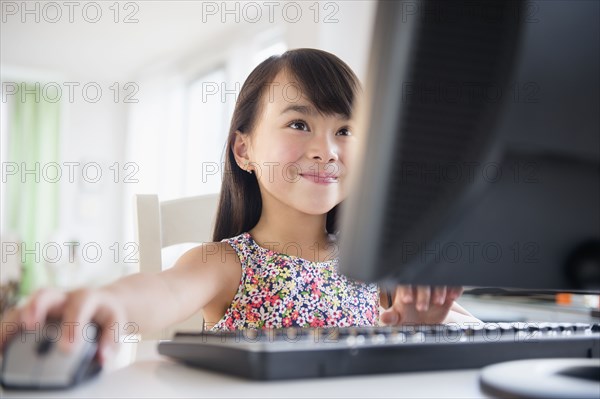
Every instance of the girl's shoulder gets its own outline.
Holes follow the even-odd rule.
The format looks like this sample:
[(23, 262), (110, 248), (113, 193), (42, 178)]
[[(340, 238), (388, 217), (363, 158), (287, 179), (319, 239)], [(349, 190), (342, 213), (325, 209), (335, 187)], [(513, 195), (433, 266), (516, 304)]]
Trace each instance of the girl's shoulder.
[(226, 309), (237, 291), (242, 274), (242, 268), (238, 256), (232, 254), (232, 247), (225, 241), (221, 242), (207, 242), (190, 249), (180, 258), (173, 269), (178, 269), (179, 274), (178, 281), (188, 281), (194, 288), (189, 290), (190, 301), (203, 302), (202, 309), (206, 322), (215, 322), (222, 317), (223, 309)]
[(240, 263), (238, 256), (231, 256), (235, 254), (229, 241), (222, 241), (220, 242), (207, 242), (197, 246), (189, 250), (179, 259), (178, 263), (182, 262), (192, 264), (198, 266), (202, 266), (211, 267), (215, 266), (226, 267), (239, 267)]

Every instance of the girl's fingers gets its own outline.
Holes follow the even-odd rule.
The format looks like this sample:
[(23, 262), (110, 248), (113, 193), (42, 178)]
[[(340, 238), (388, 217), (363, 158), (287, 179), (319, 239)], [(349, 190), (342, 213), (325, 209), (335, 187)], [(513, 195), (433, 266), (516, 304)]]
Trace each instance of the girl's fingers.
[(48, 317), (56, 317), (60, 316), (60, 311), (66, 299), (66, 295), (62, 292), (54, 289), (42, 289), (35, 292), (27, 304), (22, 307), (11, 310), (2, 321), (0, 336), (0, 349), (4, 348), (4, 346), (8, 341), (12, 337), (22, 328), (26, 330), (41, 330), (43, 327)]
[(447, 287), (445, 286), (436, 286), (434, 287), (433, 288), (433, 292), (431, 300), (432, 304), (437, 305), (443, 305), (446, 300), (447, 291)]
[(417, 286), (416, 289), (417, 293), (416, 306), (417, 311), (421, 311), (423, 312), (429, 310), (429, 305), (431, 297), (431, 288), (428, 286)]
[(442, 305), (448, 300), (452, 301), (460, 297), (463, 291), (463, 287), (457, 287), (437, 286), (433, 287), (427, 286), (420, 286), (414, 287), (410, 285), (399, 285), (396, 289), (394, 303), (400, 304), (406, 304), (415, 303), (417, 310), (427, 311), (430, 305)]
[(413, 299), (412, 291), (412, 287), (403, 285), (396, 286), (393, 302), (388, 309), (381, 313), (380, 319), (384, 324), (389, 325), (395, 325), (399, 323), (402, 317), (401, 313), (405, 304), (412, 303)]
[(408, 285), (398, 285), (396, 291), (396, 301), (394, 302), (397, 302), (401, 304), (407, 304), (412, 303), (414, 299), (412, 286)]
[[(125, 328), (126, 318), (122, 308), (110, 298), (104, 297), (99, 300), (100, 306), (95, 316), (95, 319), (102, 330), (99, 345), (100, 359), (101, 363), (105, 363), (117, 351), (117, 347), (120, 341), (119, 337), (121, 332)], [(135, 325), (134, 325), (135, 332), (137, 329)]]
[(98, 305), (96, 296), (92, 295), (90, 290), (85, 289), (81, 289), (69, 293), (69, 297), (64, 309), (62, 324), (63, 324), (63, 333), (58, 346), (65, 351), (70, 351), (72, 344), (79, 344), (81, 339), (90, 339), (93, 337), (86, 337), (89, 333), (88, 328), (94, 314)]
[(444, 318), (456, 299), (462, 294), (463, 287), (429, 286), (421, 286), (399, 285), (396, 288), (393, 306), (380, 314), (380, 319), (384, 324), (391, 325), (414, 322), (435, 323), (440, 323)]
[(381, 313), (380, 318), (381, 322), (382, 322), (386, 325), (396, 325), (399, 321), (399, 316), (397, 312), (392, 308), (390, 308)]
[(22, 320), (25, 324), (25, 329), (34, 329), (41, 324), (45, 323), (49, 313), (56, 314), (57, 310), (63, 305), (66, 299), (65, 293), (54, 289), (39, 289), (33, 296), (29, 303), (24, 307), (22, 315)]
[(125, 319), (124, 310), (114, 301), (109, 297), (105, 297), (98, 290), (82, 289), (66, 293), (52, 289), (42, 289), (35, 293), (25, 306), (10, 310), (2, 320), (0, 334), (0, 351), (11, 338), (18, 333), (21, 328), (31, 330), (42, 330), (47, 319), (52, 318), (59, 319), (61, 323), (60, 338), (58, 344), (61, 349), (68, 352), (74, 345), (78, 345), (84, 340), (89, 340), (97, 338), (92, 334), (94, 329), (90, 327), (92, 320), (96, 322), (105, 333), (100, 335), (99, 348), (100, 361), (104, 363), (119, 343), (116, 334), (111, 334), (110, 330), (117, 326), (117, 330), (124, 325)]
[[(103, 328), (103, 330), (100, 337), (99, 346), (100, 362), (103, 364), (112, 357), (117, 350), (117, 346), (119, 342), (117, 337), (112, 334), (110, 329)], [(118, 318), (114, 316), (104, 320), (108, 326), (115, 325), (117, 326), (117, 328), (121, 326), (122, 322)]]
[(447, 296), (447, 300), (452, 301), (456, 300), (457, 298), (461, 296), (463, 291), (463, 287), (451, 287), (448, 289)]

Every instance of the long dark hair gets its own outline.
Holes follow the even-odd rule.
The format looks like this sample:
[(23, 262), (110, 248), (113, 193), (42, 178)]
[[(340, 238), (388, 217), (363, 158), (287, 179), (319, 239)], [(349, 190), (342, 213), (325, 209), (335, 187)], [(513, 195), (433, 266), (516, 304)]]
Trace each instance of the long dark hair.
[[(323, 115), (339, 114), (350, 119), (357, 90), (361, 87), (359, 81), (349, 66), (333, 54), (321, 50), (304, 48), (287, 51), (279, 56), (272, 56), (257, 66), (250, 74), (241, 88), (231, 121), (225, 152), (224, 171), (215, 227), (212, 240), (216, 242), (235, 236), (251, 229), (258, 223), (262, 209), (262, 202), (260, 190), (255, 174), (249, 174), (238, 166), (235, 160), (233, 149), (237, 130), (244, 134), (250, 134), (256, 123), (257, 116), (261, 110), (262, 98), (265, 90), (280, 71), (284, 70), (295, 80), (302, 92)], [(339, 203), (327, 213), (326, 229), (328, 233), (336, 233)]]

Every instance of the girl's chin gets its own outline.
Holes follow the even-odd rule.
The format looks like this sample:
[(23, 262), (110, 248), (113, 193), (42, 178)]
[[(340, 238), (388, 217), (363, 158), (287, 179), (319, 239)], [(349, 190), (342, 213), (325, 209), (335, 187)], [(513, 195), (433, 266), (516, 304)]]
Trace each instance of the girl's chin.
[(327, 213), (333, 209), (339, 202), (331, 202), (331, 203), (315, 205), (314, 204), (310, 205), (298, 206), (296, 208), (304, 213), (311, 215), (323, 215)]
[(300, 190), (292, 190), (280, 187), (275, 190), (269, 190), (273, 187), (262, 187), (263, 195), (267, 193), (279, 201), (296, 210), (309, 215), (322, 215), (327, 213), (346, 198), (345, 193), (323, 191), (317, 192), (306, 190), (305, 187)]

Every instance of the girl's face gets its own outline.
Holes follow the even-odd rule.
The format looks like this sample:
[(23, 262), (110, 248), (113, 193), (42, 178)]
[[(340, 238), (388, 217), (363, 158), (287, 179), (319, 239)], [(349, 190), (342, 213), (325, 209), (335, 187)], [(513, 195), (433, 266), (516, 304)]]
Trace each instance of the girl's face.
[[(243, 169), (252, 170), (257, 177), (264, 203), (266, 196), (270, 196), (291, 207), (302, 212), (313, 215), (325, 214), (347, 196), (347, 175), (350, 168), (350, 154), (355, 138), (352, 134), (352, 121), (341, 115), (322, 115), (301, 91), (299, 86), (282, 71), (264, 91), (259, 115), (252, 133), (248, 136), (237, 133), (235, 148), (235, 152), (238, 163)], [(245, 165), (247, 159), (249, 164)]]

